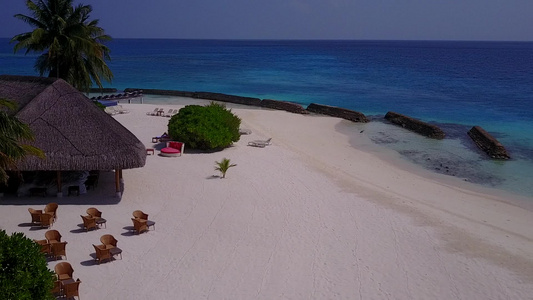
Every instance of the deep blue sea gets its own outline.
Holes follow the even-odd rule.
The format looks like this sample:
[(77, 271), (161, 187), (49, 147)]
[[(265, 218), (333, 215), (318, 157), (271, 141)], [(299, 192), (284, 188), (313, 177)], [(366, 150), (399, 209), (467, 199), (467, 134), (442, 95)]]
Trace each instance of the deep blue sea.
[[(434, 41), (309, 41), (116, 39), (108, 44), (111, 50), (112, 60), (109, 64), (114, 74), (114, 81), (106, 86), (121, 89), (126, 87), (206, 91), (298, 102), (305, 106), (312, 102), (342, 107), (359, 111), (374, 118), (376, 126), (369, 126), (365, 131), (375, 143), (396, 151), (408, 160), (434, 171), (455, 176), (476, 183), (533, 197), (533, 42), (456, 42)], [(388, 110), (401, 113), (441, 126), (448, 136), (442, 141), (429, 140), (383, 123), (383, 116)], [(488, 158), (473, 145), (465, 133), (474, 125), (482, 126), (505, 145), (513, 158), (508, 161), (495, 161)], [(36, 55), (13, 54), (13, 46), (8, 39), (0, 39), (0, 74), (38, 75), (33, 68)]]

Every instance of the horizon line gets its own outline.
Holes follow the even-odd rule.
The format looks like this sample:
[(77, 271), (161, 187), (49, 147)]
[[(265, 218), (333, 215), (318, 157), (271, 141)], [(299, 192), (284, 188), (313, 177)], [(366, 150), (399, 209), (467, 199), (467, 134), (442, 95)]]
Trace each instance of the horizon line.
[[(478, 40), (456, 39), (366, 39), (322, 38), (311, 39), (303, 38), (179, 38), (157, 37), (112, 37), (112, 40), (124, 40), (128, 39), (133, 40), (187, 40), (210, 41), (350, 41), (373, 42), (509, 42), (532, 43), (533, 40), (484, 40), (480, 39)], [(12, 39), (12, 37), (0, 37), (0, 39)]]

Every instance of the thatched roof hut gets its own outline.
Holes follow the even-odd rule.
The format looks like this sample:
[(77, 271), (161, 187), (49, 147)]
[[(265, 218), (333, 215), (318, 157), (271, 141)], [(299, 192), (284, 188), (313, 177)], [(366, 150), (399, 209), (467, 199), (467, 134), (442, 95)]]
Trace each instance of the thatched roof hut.
[(41, 159), (34, 157), (28, 157), (17, 165), (17, 169), (22, 171), (49, 170), (61, 171), (66, 170), (118, 170), (141, 167), (145, 166), (146, 156), (146, 150), (142, 142), (134, 135), (113, 118), (95, 105), (84, 95), (62, 79), (37, 77), (1, 75), (0, 80), (0, 97), (17, 102), (18, 106), (16, 116), (22, 121), (29, 124), (35, 136), (34, 145), (44, 151), (47, 159)]

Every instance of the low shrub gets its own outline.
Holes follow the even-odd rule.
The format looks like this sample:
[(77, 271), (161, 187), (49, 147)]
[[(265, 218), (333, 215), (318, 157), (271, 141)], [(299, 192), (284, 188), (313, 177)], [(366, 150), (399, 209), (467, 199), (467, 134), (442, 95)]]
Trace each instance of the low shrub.
[(93, 102), (96, 106), (102, 110), (105, 110), (106, 106), (101, 103), (98, 101), (93, 101)]
[(2, 299), (56, 299), (51, 293), (54, 282), (54, 273), (48, 269), (46, 260), (44, 256), (40, 251), (40, 246), (30, 239), (25, 237), (23, 233), (13, 233), (10, 237), (4, 230), (0, 230), (0, 295), (2, 295)]
[(184, 142), (187, 148), (205, 150), (216, 150), (228, 147), (240, 139), (239, 129), (241, 120), (222, 104), (212, 102), (207, 106), (189, 105), (179, 110), (177, 114), (171, 117), (168, 124), (168, 133), (173, 140)]

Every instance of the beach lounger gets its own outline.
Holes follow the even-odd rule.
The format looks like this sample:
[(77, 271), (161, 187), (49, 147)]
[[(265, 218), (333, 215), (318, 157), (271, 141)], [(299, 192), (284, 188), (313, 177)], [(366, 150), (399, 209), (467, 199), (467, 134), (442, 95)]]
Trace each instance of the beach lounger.
[(153, 116), (160, 116), (164, 114), (164, 110), (163, 108), (159, 108), (159, 110), (155, 111), (152, 113), (150, 114)]
[(239, 134), (242, 135), (248, 135), (252, 133), (253, 132), (249, 129), (241, 128), (239, 128)]
[(177, 109), (170, 109), (168, 113), (163, 115), (163, 116), (167, 117), (171, 117), (179, 112), (178, 111)]
[(115, 111), (118, 111), (118, 113), (123, 114), (129, 113), (130, 111), (123, 108), (122, 105), (119, 105), (115, 106)]
[(119, 112), (114, 109), (114, 107), (110, 106), (106, 106), (108, 107), (104, 107), (106, 108), (104, 109), (107, 114), (111, 115), (115, 115), (119, 113)]
[(160, 110), (159, 108), (155, 108), (153, 111), (145, 113), (147, 114), (145, 115), (156, 115), (159, 110)]
[(160, 115), (161, 116), (166, 116), (164, 117), (169, 116), (170, 116), (170, 115), (173, 111), (173, 109), (169, 109), (167, 113), (162, 112)]
[(259, 147), (263, 148), (269, 145), (271, 145), (271, 139), (273, 138), (270, 138), (266, 140), (256, 140), (248, 142), (249, 147), (250, 146)]
[(161, 156), (172, 157), (181, 156), (183, 153), (185, 144), (181, 142), (171, 141), (167, 142), (167, 146), (160, 150), (160, 154)]

